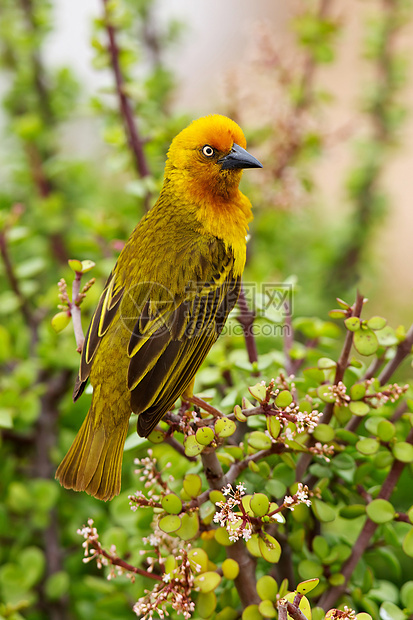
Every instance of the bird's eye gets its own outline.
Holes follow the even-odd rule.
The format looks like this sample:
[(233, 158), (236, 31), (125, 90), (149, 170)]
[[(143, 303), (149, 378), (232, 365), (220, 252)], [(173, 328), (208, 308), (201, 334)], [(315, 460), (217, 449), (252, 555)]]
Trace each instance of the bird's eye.
[(214, 150), (211, 146), (207, 145), (205, 145), (202, 149), (202, 151), (203, 155), (209, 158), (213, 156), (215, 151)]

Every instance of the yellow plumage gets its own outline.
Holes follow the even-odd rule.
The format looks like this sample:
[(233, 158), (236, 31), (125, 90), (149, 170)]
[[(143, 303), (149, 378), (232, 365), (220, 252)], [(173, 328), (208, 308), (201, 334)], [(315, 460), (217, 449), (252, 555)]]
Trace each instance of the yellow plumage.
[(174, 139), (169, 150), (162, 190), (156, 203), (135, 229), (121, 253), (103, 292), (86, 336), (74, 398), (78, 398), (89, 379), (94, 389), (90, 410), (69, 451), (58, 468), (56, 476), (64, 487), (87, 492), (106, 501), (120, 492), (122, 455), (131, 411), (138, 414), (138, 433), (146, 437), (180, 396), (191, 387), (196, 372), (221, 331), (229, 312), (236, 303), (246, 255), (245, 238), (252, 215), (250, 202), (238, 189), (243, 167), (261, 167), (260, 163), (245, 151), (245, 139), (238, 125), (226, 117), (213, 115), (195, 121)]

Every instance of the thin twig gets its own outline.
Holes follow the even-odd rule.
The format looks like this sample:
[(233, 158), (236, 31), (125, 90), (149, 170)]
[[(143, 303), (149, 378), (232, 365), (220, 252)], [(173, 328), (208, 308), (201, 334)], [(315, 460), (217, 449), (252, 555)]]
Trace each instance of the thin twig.
[(162, 581), (162, 576), (151, 573), (140, 568), (132, 565), (128, 563), (122, 559), (107, 552), (101, 545), (98, 541), (90, 540), (90, 543), (99, 555), (105, 556), (112, 565), (117, 566), (127, 571), (158, 581)]
[(82, 274), (81, 272), (76, 272), (75, 275), (72, 286), (72, 301), (70, 304), (70, 312), (72, 317), (73, 327), (77, 348), (79, 354), (82, 350), (85, 338), (82, 326), (81, 319), (81, 311), (80, 307), (77, 302), (78, 297), (80, 293), (80, 289)]
[[(353, 573), (354, 569), (365, 552), (376, 529), (378, 524), (367, 518), (362, 530), (357, 540), (352, 548), (352, 554), (343, 566), (340, 573), (345, 577), (345, 582), (338, 586), (334, 586), (325, 592), (322, 596), (318, 604), (325, 610), (327, 610), (334, 606), (340, 596), (344, 593), (348, 581)], [(405, 463), (395, 460), (386, 479), (385, 480), (377, 497), (379, 499), (389, 500), (405, 466)], [(407, 437), (406, 442), (413, 444), (413, 428)]]
[(395, 356), (388, 363), (384, 368), (380, 374), (378, 378), (381, 385), (386, 384), (394, 372), (404, 359), (410, 354), (413, 343), (413, 324), (409, 330), (406, 336), (405, 340), (399, 343), (397, 347)]
[[(115, 79), (117, 96), (118, 96), (120, 114), (123, 120), (128, 142), (134, 161), (136, 170), (141, 178), (147, 177), (150, 173), (143, 147), (144, 143), (139, 134), (136, 122), (133, 113), (131, 103), (125, 92), (125, 84), (120, 65), (119, 54), (119, 48), (116, 41), (116, 30), (110, 22), (110, 17), (108, 14), (108, 0), (103, 0), (105, 13), (105, 23), (109, 41), (108, 47)], [(145, 199), (146, 207), (149, 200), (149, 193), (147, 192)]]

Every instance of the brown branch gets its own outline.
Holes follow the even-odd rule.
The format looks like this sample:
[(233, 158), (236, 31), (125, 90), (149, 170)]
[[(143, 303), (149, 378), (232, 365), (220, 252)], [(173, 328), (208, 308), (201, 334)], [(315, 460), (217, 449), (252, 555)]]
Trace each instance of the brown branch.
[[(336, 371), (334, 381), (334, 385), (336, 385), (343, 380), (344, 374), (347, 367), (352, 345), (353, 344), (354, 332), (347, 330), (343, 348), (336, 366)], [(296, 471), (296, 480), (300, 481), (302, 478), (310, 463), (312, 458), (312, 454), (303, 454), (298, 461)], [(360, 317), (364, 301), (363, 296), (357, 291), (355, 303), (352, 307), (351, 317)], [(334, 403), (328, 403), (325, 408), (320, 423), (327, 424), (330, 422), (334, 411)], [(315, 444), (315, 439), (310, 439), (309, 447)]]
[[(239, 539), (233, 545), (226, 547), (226, 552), (228, 557), (235, 560), (240, 565), (240, 571), (238, 576), (235, 580), (235, 584), (242, 604), (245, 607), (252, 604), (258, 604), (260, 600), (257, 594), (256, 589), (255, 562), (249, 554), (243, 541)], [(215, 450), (205, 450), (201, 455), (205, 473), (210, 488), (220, 490), (227, 485), (228, 480), (217, 457)]]
[(22, 315), (26, 323), (33, 333), (33, 330), (37, 327), (37, 322), (33, 314), (26, 298), (22, 292), (17, 278), (15, 274), (8, 249), (6, 234), (6, 230), (0, 230), (0, 251), (4, 265), (7, 279), (11, 289), (17, 297)]
[(142, 569), (138, 567), (133, 566), (117, 556), (114, 556), (106, 551), (101, 545), (98, 541), (90, 540), (91, 546), (96, 550), (98, 555), (101, 555), (107, 559), (112, 565), (117, 566), (129, 572), (136, 574), (158, 581), (162, 581), (162, 576), (151, 573)]
[[(109, 41), (108, 48), (115, 79), (117, 96), (118, 96), (120, 114), (123, 121), (128, 142), (134, 161), (136, 170), (141, 178), (148, 177), (150, 173), (143, 147), (144, 143), (139, 134), (130, 101), (125, 92), (125, 84), (120, 65), (119, 54), (119, 48), (116, 41), (116, 30), (110, 22), (110, 17), (108, 14), (108, 0), (103, 0), (105, 15), (105, 23)], [(145, 199), (146, 204), (149, 200), (149, 193), (147, 192)]]
[(389, 361), (380, 374), (378, 378), (381, 385), (387, 383), (390, 378), (395, 371), (405, 358), (410, 354), (413, 343), (413, 324), (409, 330), (407, 334), (405, 339), (397, 345), (396, 353), (392, 360)]
[[(322, 595), (318, 604), (325, 610), (332, 608), (340, 597), (346, 590), (347, 583), (359, 561), (365, 552), (378, 525), (368, 518), (365, 523), (359, 536), (353, 547), (352, 554), (343, 566), (341, 573), (345, 578), (345, 582), (341, 585), (332, 587)], [(395, 460), (386, 479), (385, 480), (377, 497), (379, 499), (389, 500), (396, 485), (405, 466), (405, 463)], [(413, 428), (407, 437), (406, 442), (413, 444)]]
[(73, 281), (72, 288), (72, 301), (70, 304), (70, 312), (72, 317), (73, 327), (77, 348), (79, 354), (82, 350), (85, 338), (82, 326), (81, 319), (81, 311), (80, 307), (77, 302), (80, 293), (80, 289), (82, 274), (81, 272), (75, 272), (75, 277)]

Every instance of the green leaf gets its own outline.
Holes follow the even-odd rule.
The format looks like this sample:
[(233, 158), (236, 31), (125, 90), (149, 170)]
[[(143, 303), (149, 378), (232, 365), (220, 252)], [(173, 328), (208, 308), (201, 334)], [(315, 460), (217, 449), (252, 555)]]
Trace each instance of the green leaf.
[(282, 550), (280, 545), (276, 539), (270, 535), (264, 532), (262, 536), (259, 536), (258, 541), (258, 547), (261, 555), (267, 562), (274, 563), (278, 563)]
[(319, 579), (315, 578), (311, 578), (298, 584), (296, 588), (296, 592), (303, 595), (307, 594), (317, 587), (318, 583), (319, 583)]
[[(324, 522), (330, 522), (335, 520), (335, 513), (333, 509), (327, 504), (318, 499), (314, 498), (313, 497), (311, 507), (313, 512), (319, 521)], [(305, 578), (307, 576), (302, 575), (300, 575)], [(319, 576), (318, 574), (314, 576)]]
[(375, 499), (366, 506), (366, 511), (369, 518), (374, 522), (378, 524), (386, 523), (392, 521), (395, 515), (395, 510), (393, 506), (389, 501), (382, 499)]
[(376, 333), (369, 329), (362, 329), (354, 333), (354, 337), (353, 341), (356, 349), (361, 355), (368, 356), (372, 355), (378, 350), (379, 344)]
[(269, 575), (265, 575), (257, 580), (256, 588), (258, 596), (263, 600), (269, 600), (273, 602), (277, 600), (278, 587), (277, 583), (275, 579)]
[(384, 442), (388, 442), (394, 437), (395, 433), (395, 427), (393, 423), (388, 420), (381, 420), (377, 428), (377, 434), (380, 440)]
[(185, 513), (181, 515), (181, 527), (175, 533), (183, 540), (189, 540), (193, 538), (197, 535), (199, 529), (198, 512), (194, 512), (189, 514)]
[(209, 427), (202, 427), (197, 429), (196, 434), (196, 439), (198, 443), (204, 446), (206, 446), (210, 444), (214, 439), (215, 438), (215, 434), (213, 429)]
[(184, 443), (185, 454), (188, 456), (196, 456), (200, 454), (203, 450), (205, 446), (199, 444), (197, 440), (196, 439), (195, 435), (190, 435), (185, 438)]
[(375, 454), (378, 450), (380, 446), (379, 442), (377, 440), (370, 438), (365, 438), (358, 441), (356, 445), (356, 449), (362, 454), (366, 455), (370, 455)]
[(320, 370), (327, 370), (335, 368), (337, 364), (336, 363), (335, 361), (331, 359), (326, 357), (323, 357), (318, 359), (317, 365)]
[(289, 406), (293, 401), (293, 397), (290, 391), (286, 390), (282, 390), (277, 396), (275, 400), (275, 403), (279, 408), (283, 409)]
[(356, 332), (356, 331), (360, 330), (361, 324), (361, 320), (357, 317), (348, 317), (344, 322), (345, 325), (348, 330), (352, 332)]
[(393, 447), (393, 454), (396, 459), (404, 463), (409, 463), (413, 462), (413, 445), (407, 442), (397, 442)]
[(329, 443), (334, 440), (335, 433), (334, 429), (330, 426), (326, 424), (319, 424), (315, 429), (313, 433), (314, 438), (318, 441), (325, 443)]
[(215, 423), (214, 429), (217, 436), (223, 438), (228, 437), (234, 434), (236, 430), (236, 423), (231, 420), (227, 418), (223, 417), (218, 419)]
[(200, 590), (200, 592), (205, 593), (211, 592), (216, 589), (219, 584), (221, 580), (221, 576), (217, 572), (213, 571), (208, 571), (194, 577), (194, 587)]
[(349, 405), (349, 409), (351, 413), (357, 416), (362, 417), (368, 414), (370, 410), (370, 408), (368, 404), (363, 401), (351, 401)]
[(197, 598), (196, 603), (196, 610), (200, 617), (200, 618), (205, 619), (209, 618), (213, 614), (215, 610), (217, 605), (217, 601), (216, 596), (214, 592), (207, 592), (205, 593), (201, 591)]
[(251, 498), (250, 502), (250, 506), (255, 515), (261, 517), (268, 513), (269, 506), (270, 502), (267, 496), (262, 493), (255, 493)]
[(159, 527), (163, 532), (168, 533), (176, 532), (181, 526), (181, 520), (179, 516), (172, 514), (170, 514), (160, 519), (159, 523)]
[(368, 328), (375, 331), (378, 330), (383, 330), (387, 323), (387, 320), (384, 318), (379, 316), (375, 316), (367, 320), (367, 324)]
[(242, 616), (242, 620), (262, 620), (263, 617), (259, 611), (259, 606), (254, 604), (252, 605), (248, 605), (243, 611)]
[(277, 616), (277, 612), (274, 605), (272, 601), (268, 600), (263, 600), (259, 605), (259, 611), (265, 619), (266, 618), (273, 618)]
[(398, 344), (398, 339), (395, 331), (389, 326), (387, 326), (382, 329), (375, 332), (377, 338), (380, 346), (386, 347), (393, 346)]
[(363, 383), (357, 383), (353, 385), (352, 385), (349, 393), (351, 400), (356, 401), (361, 399), (365, 397), (366, 391), (366, 385)]
[(386, 601), (380, 607), (380, 620), (406, 620), (406, 616), (403, 611), (392, 602)]
[(200, 476), (196, 474), (186, 474), (183, 480), (183, 487), (185, 491), (189, 497), (194, 498), (198, 496), (201, 492), (202, 488), (202, 480)]
[(406, 555), (413, 558), (413, 528), (411, 528), (404, 538), (402, 545), (403, 550)]
[(222, 564), (222, 568), (223, 574), (227, 579), (232, 580), (236, 579), (239, 574), (240, 568), (238, 562), (235, 560), (230, 558), (226, 558)]
[(323, 566), (318, 562), (311, 560), (302, 560), (298, 566), (298, 572), (301, 577), (306, 580), (310, 579), (314, 579), (323, 575)]
[(169, 493), (163, 497), (161, 503), (164, 510), (170, 514), (179, 514), (182, 510), (183, 507), (181, 499), (173, 493)]
[(339, 515), (343, 518), (348, 519), (352, 519), (357, 518), (365, 514), (366, 510), (365, 505), (361, 504), (351, 504), (353, 505), (343, 506), (340, 510)]
[(267, 436), (264, 432), (260, 431), (253, 431), (248, 437), (248, 443), (253, 449), (258, 450), (265, 450), (270, 448), (272, 444), (271, 438)]

